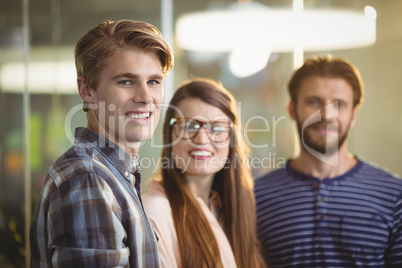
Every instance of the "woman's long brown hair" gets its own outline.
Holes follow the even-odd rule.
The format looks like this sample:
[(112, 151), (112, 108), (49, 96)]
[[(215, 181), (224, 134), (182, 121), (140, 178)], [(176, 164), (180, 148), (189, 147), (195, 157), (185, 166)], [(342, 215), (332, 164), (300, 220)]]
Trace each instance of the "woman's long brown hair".
[(259, 248), (259, 243), (257, 238), (255, 204), (253, 190), (253, 183), (246, 153), (247, 146), (241, 138), (235, 100), (231, 94), (219, 84), (212, 80), (206, 79), (196, 79), (185, 83), (176, 91), (167, 110), (163, 128), (163, 140), (165, 147), (162, 151), (162, 160), (171, 162), (167, 165), (162, 165), (161, 179), (172, 209), (172, 213), (178, 240), (181, 257), (180, 263), (182, 267), (223, 267), (217, 242), (210, 226), (199, 204), (190, 190), (184, 177), (178, 169), (174, 166), (171, 146), (165, 146), (172, 143), (170, 119), (178, 115), (175, 108), (182, 101), (188, 98), (196, 98), (221, 110), (233, 121), (233, 128), (231, 132), (231, 140), (227, 165), (215, 175), (212, 189), (218, 193), (222, 201), (222, 211), (224, 219), (224, 231), (230, 243), (238, 267), (247, 268), (264, 267), (263, 261)]

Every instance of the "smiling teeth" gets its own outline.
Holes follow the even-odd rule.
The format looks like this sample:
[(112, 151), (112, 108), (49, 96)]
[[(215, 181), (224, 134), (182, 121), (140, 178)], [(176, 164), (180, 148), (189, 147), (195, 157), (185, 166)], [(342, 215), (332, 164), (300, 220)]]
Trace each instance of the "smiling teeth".
[(193, 151), (192, 150), (191, 155), (196, 156), (211, 156), (212, 154), (211, 152), (205, 151)]
[(134, 119), (140, 119), (147, 118), (151, 115), (150, 114), (149, 112), (145, 113), (132, 113), (127, 115), (129, 118)]

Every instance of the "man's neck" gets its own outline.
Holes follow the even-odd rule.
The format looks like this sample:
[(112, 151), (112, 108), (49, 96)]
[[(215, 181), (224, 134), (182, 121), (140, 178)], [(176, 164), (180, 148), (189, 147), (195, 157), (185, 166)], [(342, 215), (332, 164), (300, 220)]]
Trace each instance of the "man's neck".
[(136, 158), (139, 151), (140, 146), (140, 142), (132, 142), (117, 140), (114, 135), (109, 134), (104, 128), (99, 128), (99, 124), (91, 124), (89, 120), (88, 119), (87, 128), (88, 128), (97, 132), (108, 139), (110, 141), (118, 146), (122, 149), (134, 159)]
[(326, 178), (335, 178), (340, 176), (344, 174), (353, 168), (357, 163), (357, 159), (351, 154), (350, 154), (345, 146), (341, 148), (335, 153), (330, 156), (328, 156), (324, 159), (320, 159), (306, 151), (307, 150), (302, 149), (300, 155), (296, 159), (292, 160), (290, 164), (292, 168), (305, 174), (318, 178), (322, 181)]

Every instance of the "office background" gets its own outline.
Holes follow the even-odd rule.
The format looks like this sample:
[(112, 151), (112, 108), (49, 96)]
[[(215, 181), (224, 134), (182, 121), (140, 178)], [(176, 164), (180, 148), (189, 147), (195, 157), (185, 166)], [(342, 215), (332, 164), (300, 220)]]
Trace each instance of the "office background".
[[(165, 85), (167, 103), (173, 91), (183, 80), (193, 77), (208, 77), (220, 81), (237, 98), (243, 127), (252, 150), (253, 174), (256, 178), (274, 168), (279, 167), (297, 152), (295, 128), (285, 109), (287, 100), (286, 84), (294, 68), (294, 53), (290, 51), (273, 51), (263, 69), (247, 77), (237, 77), (229, 68), (230, 52), (197, 52), (184, 49), (178, 45), (175, 26), (180, 17), (187, 13), (223, 9), (238, 2), (226, 0), (154, 0), (140, 1), (118, 0), (114, 1), (102, 0), (62, 0), (12, 1), (0, 0), (0, 221), (0, 267), (23, 267), (29, 250), (26, 243), (26, 234), (31, 211), (49, 167), (56, 158), (71, 146), (71, 136), (75, 127), (86, 125), (85, 114), (79, 110), (81, 102), (76, 92), (73, 51), (76, 41), (88, 30), (105, 20), (131, 19), (149, 22), (160, 28), (174, 49), (176, 60), (175, 67)], [(304, 51), (302, 58), (330, 54), (335, 57), (344, 57), (356, 65), (361, 72), (365, 86), (365, 100), (349, 138), (349, 147), (351, 152), (396, 174), (402, 175), (402, 15), (402, 0), (304, 0), (304, 10), (313, 9), (362, 11), (367, 5), (376, 9), (376, 39), (373, 45), (343, 49), (322, 49)], [(157, 170), (161, 141), (161, 121), (154, 138), (142, 146), (140, 152), (143, 168), (143, 177), (149, 179)], [(293, 9), (293, 0), (262, 0), (253, 2), (275, 9)], [(281, 27), (280, 22), (272, 22), (266, 29)], [(216, 37), (205, 41), (213, 43), (218, 41)]]

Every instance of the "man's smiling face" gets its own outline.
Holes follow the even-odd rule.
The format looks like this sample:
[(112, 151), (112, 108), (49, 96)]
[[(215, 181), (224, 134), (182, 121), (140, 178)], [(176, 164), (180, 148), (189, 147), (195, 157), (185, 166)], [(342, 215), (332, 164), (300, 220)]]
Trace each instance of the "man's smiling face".
[(139, 50), (133, 49), (120, 51), (110, 56), (105, 68), (100, 72), (97, 90), (91, 90), (92, 103), (96, 104), (98, 108), (94, 110), (96, 116), (88, 116), (89, 120), (88, 125), (100, 133), (115, 140), (120, 143), (136, 143), (150, 139), (153, 134), (160, 117), (161, 107), (163, 99), (163, 77), (161, 64), (156, 55)]

